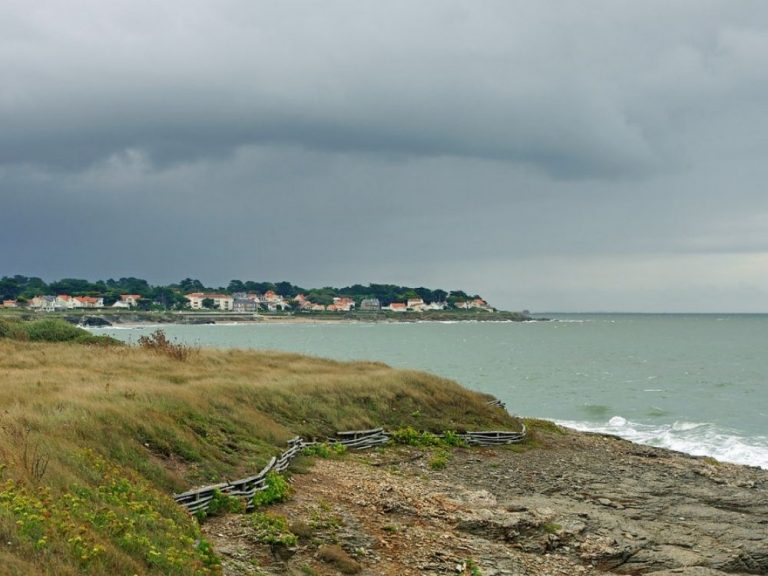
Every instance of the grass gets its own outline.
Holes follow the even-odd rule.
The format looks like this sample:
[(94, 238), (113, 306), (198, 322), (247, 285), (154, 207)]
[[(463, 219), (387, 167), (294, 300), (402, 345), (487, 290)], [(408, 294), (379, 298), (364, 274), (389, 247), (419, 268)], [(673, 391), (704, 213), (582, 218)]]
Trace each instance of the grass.
[[(180, 361), (151, 349), (123, 346), (82, 346), (79, 336), (68, 341), (46, 342), (8, 335), (37, 333), (2, 318), (0, 341), (0, 536), (0, 561), (6, 574), (216, 574), (216, 557), (201, 537), (195, 519), (181, 511), (168, 495), (199, 485), (244, 477), (255, 473), (295, 435), (325, 438), (338, 431), (383, 426), (390, 429), (449, 430), (519, 428), (517, 420), (485, 406), (487, 396), (466, 390), (448, 380), (416, 372), (394, 370), (377, 362), (342, 363), (276, 352), (197, 350)], [(41, 332), (58, 335), (58, 326)]]

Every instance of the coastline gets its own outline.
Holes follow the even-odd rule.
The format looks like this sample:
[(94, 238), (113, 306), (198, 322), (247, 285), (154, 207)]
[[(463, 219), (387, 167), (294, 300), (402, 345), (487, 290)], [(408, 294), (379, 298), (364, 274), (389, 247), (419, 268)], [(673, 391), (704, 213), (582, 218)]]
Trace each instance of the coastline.
[[(294, 495), (289, 501), (274, 507), (269, 513), (282, 516), (300, 533), (298, 546), (287, 557), (278, 559), (267, 546), (254, 544), (248, 517), (232, 515), (211, 520), (202, 527), (223, 557), (224, 575), (298, 573), (306, 565), (316, 574), (333, 574), (334, 565), (322, 560), (324, 546), (338, 545), (361, 574), (388, 576), (427, 574), (540, 575), (652, 574), (656, 576), (715, 576), (768, 573), (768, 537), (763, 526), (768, 515), (768, 471), (635, 444), (615, 437), (566, 430), (538, 429), (532, 445), (524, 447), (453, 449), (445, 467), (433, 467), (434, 450), (408, 447), (353, 454), (340, 459), (315, 460), (305, 473), (293, 475)], [(255, 559), (263, 572), (248, 572), (248, 565)]]

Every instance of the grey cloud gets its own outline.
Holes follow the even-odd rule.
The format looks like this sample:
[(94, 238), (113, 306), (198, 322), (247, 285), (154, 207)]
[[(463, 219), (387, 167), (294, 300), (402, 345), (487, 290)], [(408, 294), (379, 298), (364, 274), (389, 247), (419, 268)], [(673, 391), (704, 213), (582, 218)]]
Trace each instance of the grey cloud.
[(749, 11), (708, 4), (721, 20), (677, 8), (678, 19), (659, 21), (660, 3), (640, 8), (620, 3), (590, 3), (553, 11), (520, 3), (494, 3), (482, 10), (461, 2), (352, 7), (348, 3), (271, 5), (266, 3), (230, 2), (215, 10), (211, 4), (167, 4), (163, 11), (144, 5), (59, 10), (53, 2), (37, 13), (7, 9), (18, 23), (17, 32), (0, 41), (6, 54), (15, 54), (2, 65), (3, 77), (13, 79), (5, 86), (0, 113), (5, 128), (0, 139), (0, 160), (5, 163), (34, 163), (76, 170), (126, 148), (142, 149), (159, 164), (225, 155), (242, 145), (285, 144), (324, 150), (404, 156), (466, 156), (530, 164), (555, 177), (640, 177), (665, 165), (677, 139), (675, 115), (687, 116), (693, 100), (728, 109), (734, 103), (729, 92), (756, 75), (752, 64), (765, 54), (763, 31), (747, 28)]
[(165, 283), (193, 274), (214, 285), (233, 278), (286, 279), (306, 285), (377, 281), (451, 286), (481, 292), (508, 307), (661, 309), (670, 302), (714, 309), (719, 295), (732, 293), (762, 309), (760, 279), (751, 269), (768, 250), (768, 198), (765, 194), (768, 73), (767, 7), (763, 3), (726, 1), (533, 3), (527, 2), (289, 2), (103, 2), (80, 0), (63, 5), (51, 0), (29, 4), (10, 0), (0, 10), (0, 273), (96, 277), (134, 275)]

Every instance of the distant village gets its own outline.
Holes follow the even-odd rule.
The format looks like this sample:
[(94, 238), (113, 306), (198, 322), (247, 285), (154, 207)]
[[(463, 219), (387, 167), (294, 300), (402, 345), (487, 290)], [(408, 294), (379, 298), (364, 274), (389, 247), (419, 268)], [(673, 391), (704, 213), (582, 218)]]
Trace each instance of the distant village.
[[(401, 302), (392, 302), (383, 306), (378, 298), (365, 298), (357, 302), (351, 297), (334, 297), (332, 303), (326, 305), (313, 302), (301, 293), (289, 299), (270, 290), (262, 294), (241, 292), (232, 294), (199, 292), (185, 294), (189, 310), (247, 313), (288, 311), (311, 312), (350, 312), (354, 310), (373, 312), (381, 311), (400, 312), (418, 312), (439, 311), (449, 309), (495, 311), (484, 299), (477, 298), (449, 303), (444, 301), (425, 302), (422, 298), (411, 298)], [(65, 294), (36, 296), (26, 301), (8, 299), (1, 302), (4, 308), (25, 308), (46, 312), (63, 311), (79, 309), (100, 309), (129, 310), (138, 307), (143, 296), (136, 294), (123, 294), (111, 305), (105, 306), (103, 297), (87, 296), (72, 296)]]

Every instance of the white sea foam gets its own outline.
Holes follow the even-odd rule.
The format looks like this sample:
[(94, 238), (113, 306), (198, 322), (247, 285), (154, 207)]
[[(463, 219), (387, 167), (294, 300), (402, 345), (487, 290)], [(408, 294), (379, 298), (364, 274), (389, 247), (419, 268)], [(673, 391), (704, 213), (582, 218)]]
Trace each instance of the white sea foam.
[(587, 422), (567, 421), (559, 421), (557, 423), (577, 430), (612, 434), (639, 443), (666, 448), (698, 456), (710, 456), (723, 461), (760, 467), (768, 470), (768, 437), (762, 436), (745, 437), (734, 431), (721, 428), (709, 423), (677, 421), (672, 424), (658, 425), (643, 424), (632, 422), (620, 416), (613, 416), (605, 424)]

